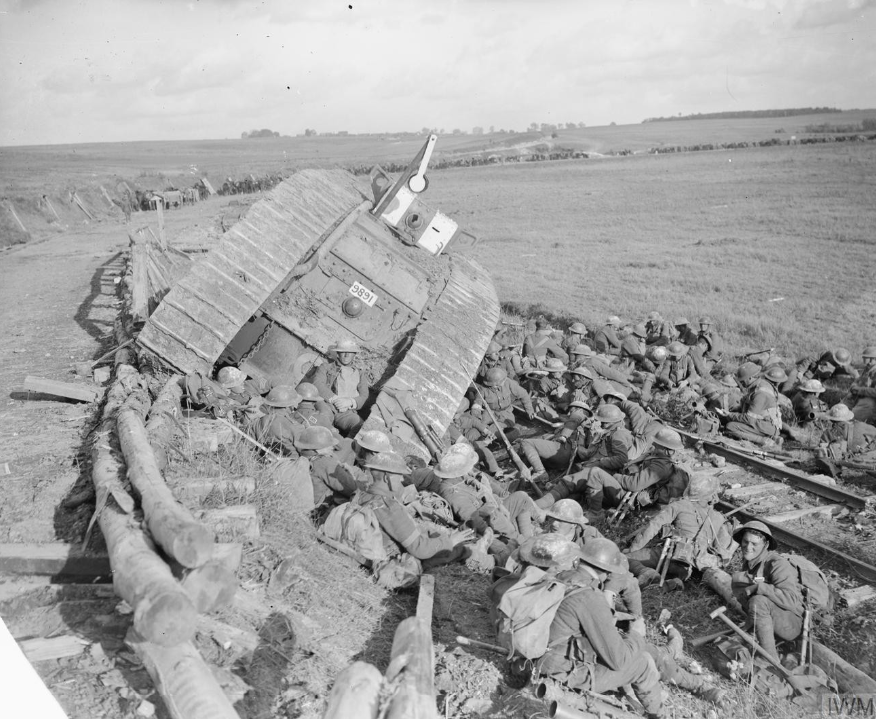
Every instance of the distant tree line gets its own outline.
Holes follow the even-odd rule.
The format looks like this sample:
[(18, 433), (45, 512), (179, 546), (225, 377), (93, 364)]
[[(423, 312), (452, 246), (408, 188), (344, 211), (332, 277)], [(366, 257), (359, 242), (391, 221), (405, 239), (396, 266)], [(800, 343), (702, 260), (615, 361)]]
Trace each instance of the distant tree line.
[(833, 113), (843, 112), (839, 109), (827, 107), (811, 107), (809, 108), (800, 108), (742, 111), (729, 111), (713, 113), (702, 113), (664, 117), (646, 118), (642, 123), (700, 119), (734, 119), (786, 117), (802, 115)]
[(241, 135), (241, 139), (265, 138), (276, 137), (280, 137), (280, 133), (266, 129), (261, 129), (259, 130), (252, 130), (248, 132), (244, 131)]
[(845, 133), (868, 132), (876, 131), (876, 118), (864, 118), (860, 124), (834, 125), (826, 123), (815, 125), (807, 125), (804, 132), (811, 133)]

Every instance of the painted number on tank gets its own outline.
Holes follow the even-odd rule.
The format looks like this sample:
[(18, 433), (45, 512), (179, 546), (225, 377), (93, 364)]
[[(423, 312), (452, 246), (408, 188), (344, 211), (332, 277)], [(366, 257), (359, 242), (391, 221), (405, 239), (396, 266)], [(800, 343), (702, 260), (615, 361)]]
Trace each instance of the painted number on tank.
[(373, 307), (378, 298), (377, 295), (356, 281), (349, 289), (349, 293), (361, 299), (363, 303), (369, 307)]

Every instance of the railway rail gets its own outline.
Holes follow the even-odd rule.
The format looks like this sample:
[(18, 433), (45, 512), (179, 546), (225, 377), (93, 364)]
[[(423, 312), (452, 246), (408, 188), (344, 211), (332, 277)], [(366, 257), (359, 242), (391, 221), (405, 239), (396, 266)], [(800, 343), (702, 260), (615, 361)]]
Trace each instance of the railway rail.
[[(715, 441), (675, 428), (689, 446), (701, 447), (704, 451), (725, 458), (733, 467), (743, 469), (754, 482), (736, 488), (741, 496), (738, 505), (726, 500), (717, 503), (716, 508), (723, 513), (733, 511), (740, 520), (745, 522), (757, 520), (765, 523), (779, 542), (802, 552), (817, 554), (830, 559), (830, 569), (846, 572), (850, 577), (876, 586), (876, 567), (870, 558), (876, 554), (876, 540), (872, 549), (868, 552), (862, 542), (847, 541), (860, 556), (856, 556), (831, 544), (823, 523), (815, 523), (812, 527), (803, 526), (799, 532), (788, 527), (793, 521), (818, 514), (846, 514), (842, 508), (850, 512), (863, 512), (876, 504), (876, 495), (862, 496), (818, 481), (797, 470), (777, 465)], [(791, 494), (795, 490), (799, 491), (793, 498), (793, 504), (810, 504), (808, 508), (788, 513), (737, 509), (744, 503), (759, 495), (774, 505), (792, 501)], [(763, 490), (767, 485), (755, 483), (760, 477), (776, 481), (776, 488)], [(831, 519), (830, 523), (837, 534), (837, 522)], [(821, 505), (818, 500), (826, 500), (835, 504)], [(733, 495), (732, 488), (727, 494)]]

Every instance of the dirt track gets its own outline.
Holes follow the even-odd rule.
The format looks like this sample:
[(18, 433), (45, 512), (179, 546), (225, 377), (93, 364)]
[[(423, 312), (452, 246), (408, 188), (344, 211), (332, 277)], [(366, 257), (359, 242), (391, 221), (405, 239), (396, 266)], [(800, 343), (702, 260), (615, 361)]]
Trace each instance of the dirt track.
[[(67, 233), (39, 242), (18, 246), (0, 254), (0, 301), (4, 308), (0, 328), (6, 341), (0, 348), (0, 533), (0, 543), (82, 543), (94, 503), (75, 501), (90, 490), (90, 476), (82, 469), (89, 450), (84, 443), (97, 413), (97, 406), (22, 390), (26, 375), (79, 384), (91, 381), (73, 374), (75, 363), (92, 361), (114, 347), (113, 324), (118, 312), (114, 279), (123, 269), (122, 253), (128, 246), (127, 230), (144, 224), (145, 215), (135, 214), (131, 226), (114, 219), (73, 228)], [(95, 595), (81, 596), (71, 591), (57, 595), (33, 578), (11, 578), (0, 574), (0, 612), (16, 638), (76, 633), (86, 637), (102, 637), (95, 656), (76, 664), (87, 672), (84, 676), (53, 660), (36, 663), (37, 668), (70, 717), (130, 717), (142, 702), (141, 695), (129, 691), (129, 700), (119, 699), (119, 684), (152, 691), (147, 675), (134, 666), (122, 675), (102, 654), (100, 648), (121, 650), (127, 619), (116, 612), (117, 599), (101, 600)], [(219, 206), (216, 200), (195, 207), (168, 213), (168, 230), (200, 222), (200, 218), (214, 216)], [(99, 536), (91, 541), (92, 548), (102, 541)]]

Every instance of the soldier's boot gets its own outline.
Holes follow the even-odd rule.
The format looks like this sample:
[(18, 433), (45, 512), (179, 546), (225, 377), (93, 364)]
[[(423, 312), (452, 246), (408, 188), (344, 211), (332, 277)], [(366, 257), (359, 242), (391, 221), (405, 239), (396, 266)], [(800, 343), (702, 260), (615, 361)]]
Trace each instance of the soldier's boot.
[(716, 568), (707, 568), (702, 574), (702, 582), (716, 593), (725, 603), (728, 608), (740, 615), (746, 615), (742, 606), (734, 596), (732, 590), (731, 575), (724, 571)]
[(529, 464), (532, 470), (533, 478), (540, 478), (543, 474), (546, 478), (547, 474), (540, 456), (537, 451), (528, 440), (524, 440), (519, 443), (520, 450)]
[(560, 500), (571, 496), (574, 484), (567, 481), (567, 478), (564, 478), (558, 482), (535, 503), (539, 508), (546, 509), (550, 508), (555, 503)]
[(654, 382), (654, 376), (649, 374), (644, 376), (643, 385), (640, 394), (640, 398), (643, 405), (649, 403), (652, 398), (652, 390)]
[(646, 566), (642, 563), (633, 559), (628, 559), (630, 571), (636, 578), (641, 589), (643, 589), (655, 583), (659, 582), (661, 574), (654, 569)]

